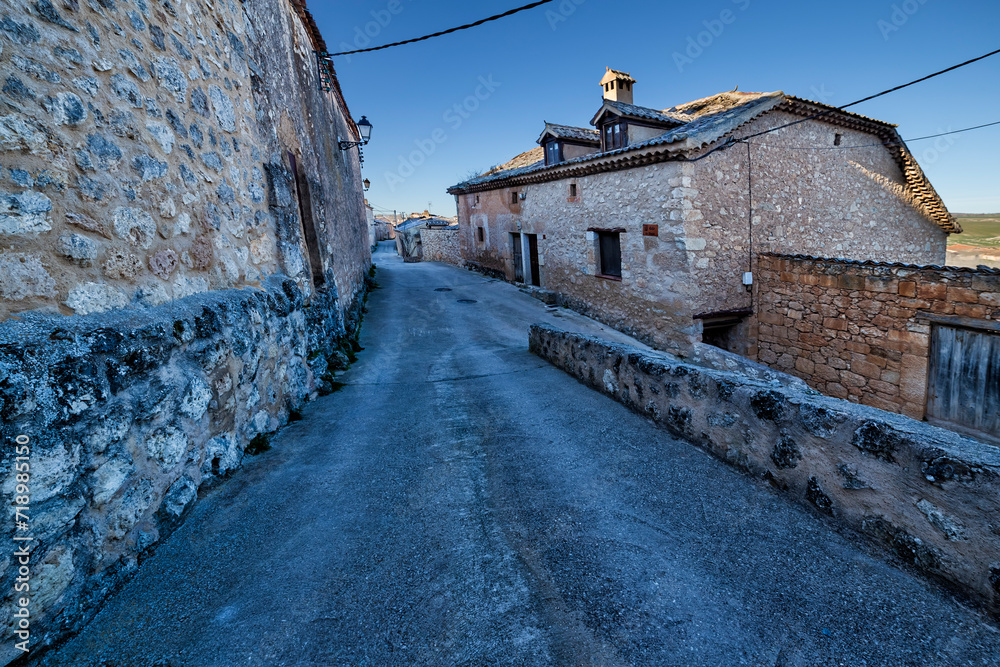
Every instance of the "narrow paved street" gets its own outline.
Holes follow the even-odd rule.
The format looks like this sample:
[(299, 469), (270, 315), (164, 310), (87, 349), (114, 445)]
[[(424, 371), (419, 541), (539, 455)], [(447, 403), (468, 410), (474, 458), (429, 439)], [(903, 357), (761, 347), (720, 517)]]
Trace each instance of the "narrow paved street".
[(550, 309), (509, 285), (441, 264), (402, 264), (389, 249), (375, 257), (381, 289), (371, 294), (359, 361), (343, 376), (343, 389), (306, 407), (304, 419), (283, 430), (268, 451), (209, 494), (79, 637), (41, 661), (49, 665), (177, 666), (586, 664), (609, 665), (997, 665), (1000, 633), (935, 587), (887, 564), (812, 515), (527, 353), (527, 326), (540, 321), (570, 329), (597, 331), (599, 326), (563, 309)]

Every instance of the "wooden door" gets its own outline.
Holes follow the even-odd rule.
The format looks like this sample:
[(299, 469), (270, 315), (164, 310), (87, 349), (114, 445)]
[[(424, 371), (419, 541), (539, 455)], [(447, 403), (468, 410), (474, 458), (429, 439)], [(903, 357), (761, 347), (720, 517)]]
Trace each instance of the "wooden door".
[(927, 421), (981, 438), (1000, 442), (1000, 333), (941, 325), (933, 325), (927, 403)]
[(524, 283), (523, 258), (523, 254), (521, 244), (521, 238), (519, 233), (511, 233), (511, 247), (514, 270), (514, 282)]
[(528, 234), (527, 236), (529, 247), (529, 252), (531, 275), (531, 284), (535, 286), (541, 286), (540, 279), (537, 234)]

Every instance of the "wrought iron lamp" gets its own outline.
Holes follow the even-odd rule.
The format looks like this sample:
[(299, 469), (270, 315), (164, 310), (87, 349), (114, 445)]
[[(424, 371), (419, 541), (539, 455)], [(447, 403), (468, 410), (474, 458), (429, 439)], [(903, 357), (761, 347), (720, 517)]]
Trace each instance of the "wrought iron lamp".
[(365, 178), (363, 181), (364, 190), (367, 191), (369, 190), (371, 183), (369, 179)]
[(362, 141), (355, 142), (345, 141), (339, 141), (339, 148), (345, 151), (356, 146), (366, 145), (370, 139), (372, 128), (372, 124), (367, 120), (366, 116), (362, 116), (361, 120), (356, 123)]

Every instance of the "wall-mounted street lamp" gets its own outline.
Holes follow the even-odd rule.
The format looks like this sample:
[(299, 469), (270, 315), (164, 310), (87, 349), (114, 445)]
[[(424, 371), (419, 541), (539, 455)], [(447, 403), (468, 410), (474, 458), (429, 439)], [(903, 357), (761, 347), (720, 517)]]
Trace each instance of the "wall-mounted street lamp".
[(372, 128), (372, 124), (367, 120), (366, 116), (362, 116), (361, 120), (356, 123), (362, 141), (355, 142), (343, 141), (339, 141), (339, 148), (344, 151), (348, 150), (356, 146), (366, 145), (370, 139)]
[(363, 181), (364, 191), (368, 191), (370, 187), (371, 183), (369, 179), (365, 178)]

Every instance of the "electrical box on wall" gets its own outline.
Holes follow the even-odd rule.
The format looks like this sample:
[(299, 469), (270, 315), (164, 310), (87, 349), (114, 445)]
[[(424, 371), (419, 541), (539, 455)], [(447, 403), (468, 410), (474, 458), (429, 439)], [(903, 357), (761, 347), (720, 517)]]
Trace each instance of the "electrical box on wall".
[(742, 280), (743, 285), (749, 287), (753, 285), (753, 272), (744, 272)]

